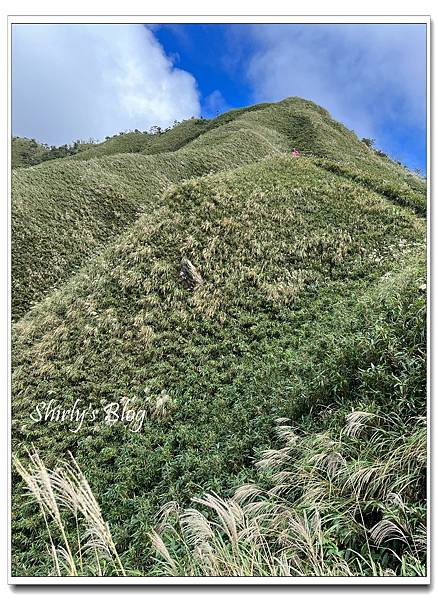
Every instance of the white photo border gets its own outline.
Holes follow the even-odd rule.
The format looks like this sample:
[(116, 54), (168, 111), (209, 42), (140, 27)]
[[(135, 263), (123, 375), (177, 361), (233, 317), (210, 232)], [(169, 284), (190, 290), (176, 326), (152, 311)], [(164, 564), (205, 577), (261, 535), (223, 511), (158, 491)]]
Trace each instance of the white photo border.
[[(34, 15), (10, 15), (7, 22), (8, 124), (8, 236), (7, 244), (8, 256), (8, 388), (8, 491), (7, 529), (8, 533), (8, 583), (14, 585), (94, 585), (231, 585), (320, 585), (338, 586), (395, 585), (422, 586), (431, 584), (431, 437), (430, 433), (431, 403), (431, 301), (430, 293), (431, 265), (431, 139), (430, 135), (431, 99), (430, 63), (431, 51), (431, 16), (388, 16), (368, 15), (360, 16), (334, 15), (320, 16), (266, 15), (171, 15)], [(427, 29), (426, 67), (427, 71), (427, 153), (426, 166), (427, 188), (427, 371), (427, 415), (428, 427), (427, 446), (428, 450), (427, 489), (427, 576), (423, 577), (283, 577), (95, 577), (24, 577), (11, 575), (11, 466), (12, 460), (11, 437), (11, 307), (10, 291), (11, 287), (11, 88), (12, 60), (11, 49), (11, 38), (12, 24), (37, 24), (47, 23), (64, 24), (105, 24), (109, 23), (130, 24), (186, 24), (191, 23), (216, 24), (275, 24), (410, 24), (425, 24)]]

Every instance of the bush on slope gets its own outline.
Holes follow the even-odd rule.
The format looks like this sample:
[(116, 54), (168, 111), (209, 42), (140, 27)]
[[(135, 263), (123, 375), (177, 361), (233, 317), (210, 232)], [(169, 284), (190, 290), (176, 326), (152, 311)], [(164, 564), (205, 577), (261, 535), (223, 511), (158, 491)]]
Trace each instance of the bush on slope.
[(41, 144), (32, 139), (24, 138), (17, 136), (13, 136), (11, 142), (11, 166), (13, 169), (18, 168), (24, 168), (36, 165), (46, 161), (69, 157), (77, 154), (93, 146), (93, 142), (85, 142), (78, 140), (71, 145), (53, 146), (49, 146), (45, 144)]
[[(426, 398), (426, 299), (423, 286), (424, 268), (415, 256), (405, 267), (374, 285), (350, 308), (341, 301), (331, 318), (343, 326), (336, 338), (332, 327), (325, 327), (322, 336), (312, 326), (314, 365), (302, 382), (300, 403), (292, 403), (285, 416), (277, 419), (277, 447), (260, 451), (256, 465), (260, 474), (237, 488), (232, 496), (222, 498), (206, 491), (188, 506), (181, 508), (171, 502), (161, 508), (151, 540), (157, 559), (150, 575), (193, 576), (426, 576), (427, 527), (426, 492), (427, 461)], [(297, 354), (297, 374), (304, 367)], [(322, 341), (325, 349), (318, 361)]]

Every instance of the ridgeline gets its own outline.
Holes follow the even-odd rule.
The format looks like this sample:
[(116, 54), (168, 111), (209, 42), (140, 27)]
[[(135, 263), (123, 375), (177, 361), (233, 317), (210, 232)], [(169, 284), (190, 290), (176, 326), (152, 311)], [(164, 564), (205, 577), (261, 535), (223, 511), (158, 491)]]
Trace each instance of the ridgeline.
[[(169, 563), (180, 574), (424, 575), (425, 481), (425, 286), (426, 188), (424, 180), (366, 145), (319, 106), (297, 97), (235, 110), (211, 120), (190, 119), (161, 134), (129, 133), (87, 146), (68, 156), (12, 171), (13, 450), (21, 457), (33, 444), (51, 469), (70, 451), (81, 466), (107, 520), (125, 568), (135, 574), (168, 574)], [(226, 498), (249, 481), (301, 523), (318, 532), (322, 562), (315, 566), (311, 553), (281, 543), (282, 526), (269, 521), (263, 544), (242, 535), (237, 542), (219, 527), (211, 544), (216, 567), (199, 550), (201, 543), (178, 512), (190, 506), (191, 498), (212, 492)], [(23, 500), (23, 483), (14, 477), (13, 571), (17, 575), (44, 575), (53, 568), (38, 508)], [(45, 420), (43, 407), (71, 406), (100, 410), (109, 404), (136, 408), (149, 407), (138, 431), (121, 420), (113, 424), (85, 417), (77, 431), (67, 421)], [(180, 505), (164, 539), (174, 562), (154, 558), (158, 546), (149, 538), (158, 510), (171, 501)], [(387, 520), (402, 531), (404, 538), (376, 534)], [(275, 437), (279, 425), (284, 437), (279, 450)], [(242, 530), (248, 529), (249, 514), (243, 510)], [(210, 502), (204, 510), (220, 513)], [(263, 552), (269, 546), (272, 565)]]

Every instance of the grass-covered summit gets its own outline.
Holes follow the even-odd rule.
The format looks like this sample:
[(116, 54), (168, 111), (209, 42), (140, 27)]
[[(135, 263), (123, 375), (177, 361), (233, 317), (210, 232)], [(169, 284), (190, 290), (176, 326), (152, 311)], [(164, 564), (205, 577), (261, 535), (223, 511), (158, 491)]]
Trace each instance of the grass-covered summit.
[[(35, 303), (61, 284), (141, 215), (161, 203), (164, 193), (172, 184), (256, 162), (264, 158), (288, 153), (293, 147), (297, 147), (323, 169), (334, 172), (365, 187), (373, 189), (395, 202), (408, 204), (424, 215), (424, 182), (387, 158), (379, 157), (347, 129), (330, 118), (326, 111), (312, 103), (294, 98), (275, 104), (262, 105), (233, 111), (212, 120), (189, 120), (160, 135), (132, 134), (117, 137), (67, 158), (46, 162), (31, 168), (13, 170), (13, 317), (20, 317)], [(125, 138), (136, 136), (143, 139), (136, 152), (129, 150)]]
[[(13, 172), (13, 444), (20, 458), (33, 443), (50, 469), (70, 451), (81, 466), (99, 502), (126, 571), (147, 574), (330, 574), (424, 574), (425, 474), (425, 185), (423, 180), (387, 158), (377, 155), (319, 106), (295, 97), (281, 102), (232, 111), (212, 120), (190, 120), (161, 135), (135, 134), (129, 147), (122, 135), (71, 156)], [(38, 510), (22, 501), (22, 483), (14, 483), (14, 568), (16, 575), (48, 574), (53, 557), (44, 553), (46, 534)], [(75, 403), (99, 414), (109, 404), (147, 410), (140, 428), (86, 417), (76, 433), (65, 422), (37, 420), (43, 406), (70, 408)], [(192, 497), (208, 493), (221, 496), (204, 496), (200, 512), (189, 506)], [(180, 275), (185, 264), (196, 274), (191, 285)], [(160, 533), (156, 512), (167, 506), (160, 516), (170, 520)], [(83, 566), (83, 573), (96, 573), (92, 559)], [(283, 447), (277, 448), (275, 436), (279, 421)], [(300, 158), (290, 155), (294, 146), (302, 151)], [(111, 572), (109, 557), (100, 561)]]

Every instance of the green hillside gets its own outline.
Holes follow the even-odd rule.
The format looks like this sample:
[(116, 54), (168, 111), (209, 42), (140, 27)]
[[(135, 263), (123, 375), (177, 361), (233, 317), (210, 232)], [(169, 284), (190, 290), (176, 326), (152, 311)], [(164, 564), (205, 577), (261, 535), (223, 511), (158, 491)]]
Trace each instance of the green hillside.
[[(425, 574), (425, 280), (426, 194), (424, 181), (388, 159), (376, 154), (314, 103), (291, 97), (281, 102), (233, 111), (211, 121), (191, 119), (160, 135), (139, 134), (135, 150), (124, 147), (118, 137), (71, 157), (20, 170), (13, 173), (13, 443), (17, 455), (25, 461), (25, 448), (36, 448), (50, 470), (71, 453), (81, 466), (107, 520), (124, 569), (131, 574), (228, 575), (338, 575)], [(23, 501), (23, 482), (14, 478), (13, 568), (16, 575), (45, 575), (53, 568), (43, 521), (36, 506)], [(140, 428), (85, 418), (79, 431), (72, 432), (65, 422), (34, 422), (30, 417), (42, 403), (71, 408), (77, 399), (82, 407), (100, 411), (110, 403), (147, 411)], [(74, 522), (66, 516), (69, 541), (77, 540)], [(83, 574), (96, 574), (92, 559), (81, 563)], [(118, 572), (108, 556), (100, 558), (107, 573)], [(297, 159), (290, 154), (295, 146), (303, 153)], [(201, 504), (191, 504), (193, 496), (203, 497)]]
[[(108, 241), (112, 239), (143, 212), (160, 203), (163, 192), (171, 185), (183, 180), (230, 168), (289, 151), (294, 145), (313, 156), (333, 160), (319, 164), (389, 196), (395, 202), (408, 202), (425, 210), (424, 183), (401, 167), (375, 155), (349, 131), (331, 119), (325, 111), (312, 103), (290, 98), (277, 105), (264, 105), (232, 111), (210, 122), (200, 122), (205, 131), (201, 135), (196, 128), (197, 121), (190, 120), (161, 135), (138, 134), (153, 141), (147, 151), (152, 156), (126, 155), (125, 137), (120, 136), (92, 149), (78, 153), (74, 158), (48, 162), (26, 170), (21, 169), (13, 172), (13, 319), (21, 316), (47, 293), (65, 281)], [(109, 153), (96, 161), (89, 153)], [(114, 153), (125, 152), (123, 156)]]
[(159, 129), (155, 134), (137, 131), (126, 132), (113, 136), (100, 144), (96, 144), (80, 154), (76, 159), (82, 160), (122, 153), (136, 153), (153, 154), (177, 150), (208, 131), (224, 125), (235, 120), (243, 114), (269, 107), (267, 103), (244, 108), (232, 110), (213, 119), (193, 118), (177, 123), (173, 127), (163, 130)]
[(30, 166), (41, 162), (41, 158), (46, 150), (44, 146), (32, 139), (16, 137), (13, 137), (11, 143), (11, 164), (12, 168)]
[(94, 146), (96, 144), (89, 142), (77, 141), (70, 145), (54, 146), (49, 146), (45, 144), (39, 144), (36, 140), (17, 136), (13, 136), (11, 142), (11, 165), (12, 169), (19, 168), (24, 168), (36, 165), (46, 161), (73, 156)]

